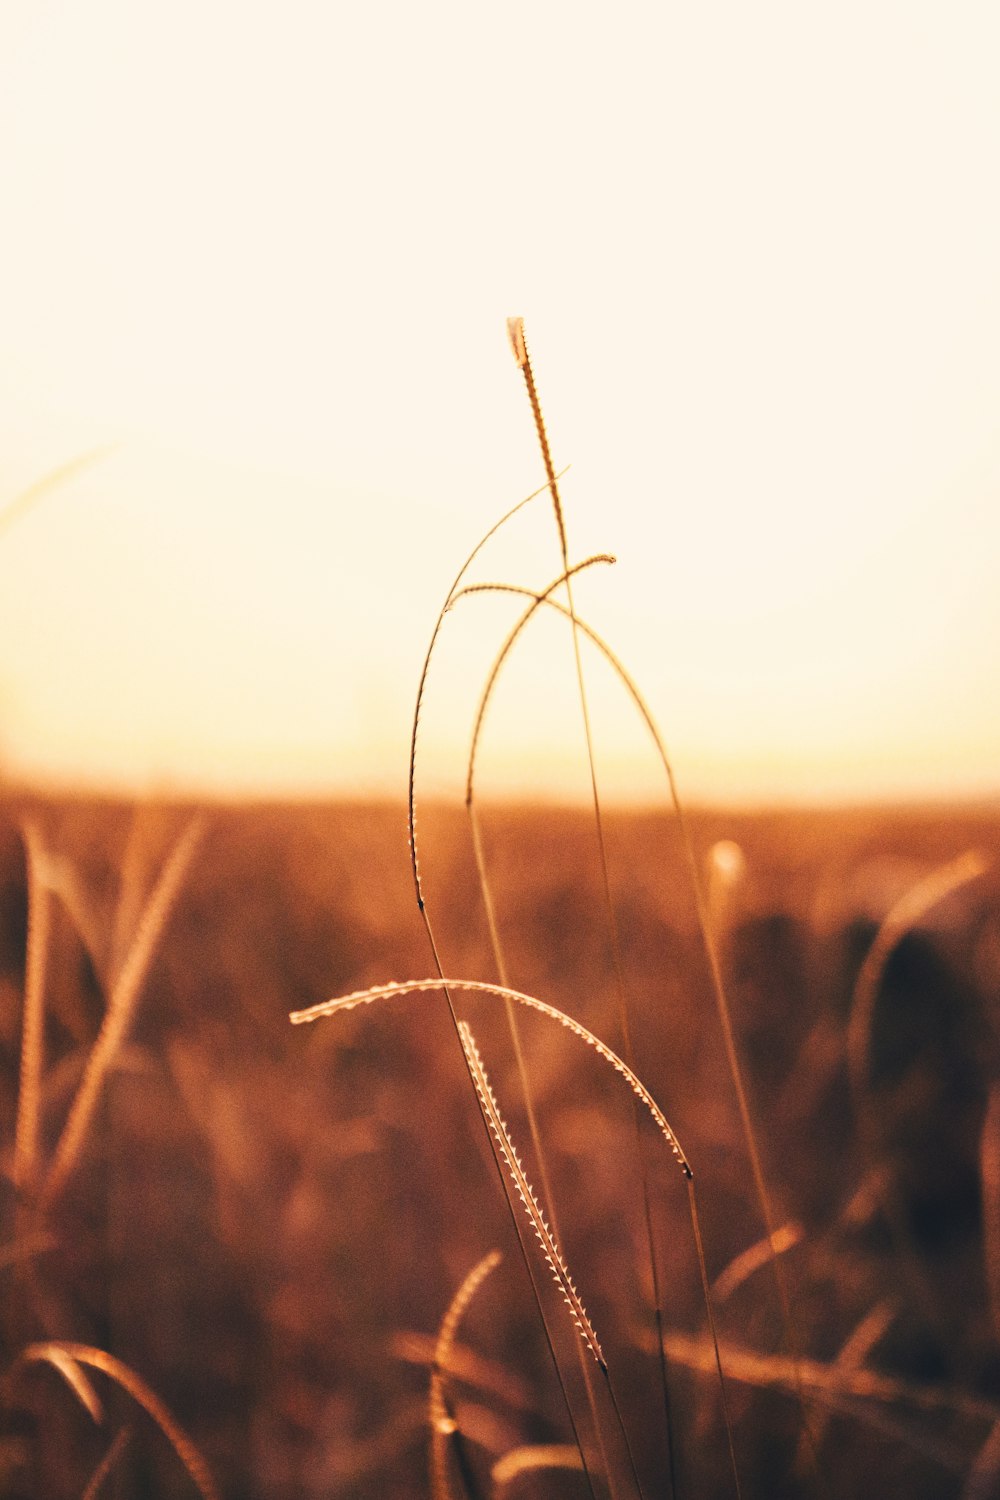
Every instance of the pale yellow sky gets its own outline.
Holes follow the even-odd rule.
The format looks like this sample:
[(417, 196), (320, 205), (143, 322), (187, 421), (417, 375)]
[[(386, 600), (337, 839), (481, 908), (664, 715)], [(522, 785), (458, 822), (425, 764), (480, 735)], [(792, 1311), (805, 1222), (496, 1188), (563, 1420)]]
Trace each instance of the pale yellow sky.
[[(608, 549), (620, 560), (580, 581), (578, 605), (627, 662), (658, 716), (690, 796), (722, 799), (995, 794), (999, 789), (1000, 491), (1000, 13), (993, 4), (626, 4), (600, 14), (570, 4), (428, 5), (0, 0), (0, 505), (73, 455), (110, 442), (116, 450), (0, 529), (0, 766), (7, 775), (150, 788), (400, 792), (419, 663), (443, 594), (472, 542), (542, 477), (527, 405), (505, 338), (505, 315), (524, 313), (557, 464), (572, 463), (564, 491), (573, 555)], [(584, 791), (567, 632), (546, 621), (522, 646), (498, 697), (482, 755), (489, 790)], [(427, 788), (458, 788), (478, 686), (517, 606), (478, 599), (447, 620), (427, 702), (422, 768)], [(614, 687), (595, 661), (591, 685), (607, 787), (622, 796), (654, 793), (656, 768)], [(538, 501), (485, 559), (478, 575), (541, 585), (558, 570), (552, 518)]]

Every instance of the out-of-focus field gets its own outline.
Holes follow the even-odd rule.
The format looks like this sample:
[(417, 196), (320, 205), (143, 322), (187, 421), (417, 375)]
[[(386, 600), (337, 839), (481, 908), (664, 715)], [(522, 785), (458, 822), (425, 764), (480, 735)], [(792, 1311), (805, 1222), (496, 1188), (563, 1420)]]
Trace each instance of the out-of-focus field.
[[(410, 880), (404, 808), (365, 806), (214, 809), (197, 859), (166, 928), (79, 1164), (31, 1247), (11, 1184), (28, 912), (21, 820), (35, 818), (55, 899), (49, 946), (42, 1158), (51, 1156), (141, 903), (190, 809), (9, 800), (0, 821), (0, 1101), (3, 1131), (3, 1369), (32, 1341), (64, 1338), (106, 1349), (139, 1373), (201, 1449), (223, 1497), (271, 1500), (427, 1494), (427, 1391), (435, 1331), (467, 1270), (494, 1245), (505, 1255), (462, 1319), (450, 1388), (477, 1494), (490, 1493), (490, 1464), (519, 1444), (570, 1442), (569, 1428), (456, 1037), (439, 994), (395, 999), (295, 1028), (288, 1012), (367, 984), (434, 972)], [(868, 1019), (856, 1011), (858, 973), (884, 916), (933, 869), (969, 849), (996, 850), (1000, 812), (691, 814), (702, 869), (716, 840), (734, 840), (746, 860), (743, 876), (711, 885), (712, 911), (776, 1219), (792, 1242), (784, 1254), (820, 1483), (798, 1415), (772, 1266), (733, 1262), (763, 1235), (677, 829), (665, 815), (609, 815), (610, 870), (633, 1018), (637, 1070), (674, 1128), (695, 1170), (710, 1277), (718, 1278), (717, 1311), (744, 1496), (988, 1497), (1000, 1487), (1000, 1105), (996, 1010), (1000, 985), (1000, 889), (990, 870), (935, 903), (892, 949)], [(528, 1014), (523, 1022), (566, 1258), (604, 1346), (647, 1494), (669, 1494), (631, 1099), (619, 1076), (561, 1029)], [(484, 839), (513, 985), (569, 1011), (617, 1051), (623, 1049), (593, 828), (584, 812), (498, 809), (483, 815)], [(101, 1495), (179, 1497), (195, 1493), (176, 1456), (129, 1400), (95, 1376), (108, 1410), (97, 1428), (56, 1372), (41, 1365), (5, 1380), (0, 1490), (12, 1499), (79, 1497), (121, 1423), (132, 1435)], [(717, 1384), (712, 1377), (684, 1181), (649, 1132), (654, 1225), (663, 1268), (675, 1494), (703, 1498), (731, 1494)], [(427, 903), (447, 975), (495, 980), (464, 814), (429, 806), (418, 822)], [(502, 1006), (474, 995), (462, 999), (514, 1139), (536, 1177)], [(513, 1480), (509, 1495), (585, 1495), (580, 1475), (545, 1471)], [(860, 1093), (848, 1078), (848, 1038), (861, 1057)]]

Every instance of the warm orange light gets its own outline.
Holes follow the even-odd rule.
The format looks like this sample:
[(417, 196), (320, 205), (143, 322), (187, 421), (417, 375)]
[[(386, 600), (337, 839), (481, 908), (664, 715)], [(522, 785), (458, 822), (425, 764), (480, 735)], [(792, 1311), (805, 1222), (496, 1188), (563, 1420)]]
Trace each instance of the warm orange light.
[[(823, 19), (777, 4), (709, 16), (635, 5), (614, 32), (591, 30), (569, 6), (505, 10), (502, 22), (449, 6), (298, 13), (185, 0), (159, 15), (118, 0), (97, 0), (83, 10), (22, 11), (0, 47), (0, 196), (8, 225), (0, 290), (0, 501), (11, 501), (44, 470), (106, 441), (121, 447), (0, 531), (0, 761), (6, 774), (238, 790), (400, 790), (422, 649), (455, 570), (478, 536), (543, 477), (529, 409), (504, 341), (504, 317), (522, 310), (563, 494), (571, 556), (611, 550), (620, 562), (580, 580), (578, 607), (624, 658), (658, 713), (690, 794), (734, 799), (995, 792), (1000, 782), (998, 518), (1000, 375), (1000, 206), (991, 186), (1000, 128), (993, 68), (1000, 22), (988, 7), (961, 22), (856, 4)], [(580, 747), (566, 635), (549, 622), (519, 648), (486, 747), (495, 788), (565, 794)], [(429, 687), (423, 756), (428, 785), (457, 786), (478, 686), (515, 606), (478, 600), (448, 619)], [(610, 791), (651, 796), (658, 776), (621, 696), (595, 661), (592, 690)], [(553, 518), (541, 501), (485, 554), (480, 575), (543, 586), (561, 569)]]

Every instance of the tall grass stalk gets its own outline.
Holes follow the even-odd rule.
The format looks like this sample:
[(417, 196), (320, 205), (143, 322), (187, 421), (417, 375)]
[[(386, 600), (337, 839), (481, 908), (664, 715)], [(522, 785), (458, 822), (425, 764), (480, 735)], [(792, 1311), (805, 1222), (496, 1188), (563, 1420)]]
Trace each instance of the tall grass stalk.
[[(548, 482), (516, 505), (488, 530), (472, 550), (457, 574), (435, 624), (421, 670), (412, 725), (408, 785), (408, 826), (412, 876), (418, 907), (438, 976), (444, 978), (444, 969), (424, 895), (418, 855), (416, 808), (416, 757), (421, 711), (428, 672), (436, 643), (446, 615), (464, 591), (459, 588), (471, 564), (496, 532), (533, 500), (547, 491), (560, 476), (550, 474)], [(549, 1191), (546, 1157), (515, 1010), (507, 1003), (507, 1020), (527, 1114), (530, 1135), (548, 1201), (554, 1201)], [(591, 1370), (581, 1358), (580, 1366), (595, 1429), (600, 1434)], [(452, 1023), (457, 1032), (458, 1020), (449, 991), (445, 986), (444, 993)], [(545, 1332), (553, 1360), (558, 1365), (549, 1331), (546, 1325)], [(501, 1178), (512, 1215), (516, 1218), (502, 1171)], [(569, 1397), (559, 1372), (559, 1378), (569, 1410)], [(489, 1120), (482, 1112), (483, 1122), (489, 1138)], [(527, 1248), (521, 1243), (522, 1253), (528, 1269)], [(579, 1454), (590, 1479), (581, 1446)], [(545, 1325), (544, 1310), (539, 1301), (539, 1312)], [(570, 1409), (570, 1419), (576, 1432), (575, 1420)], [(482, 1111), (482, 1102), (476, 1089), (476, 1095)], [(506, 978), (501, 967), (500, 978)]]
[[(581, 652), (578, 620), (574, 600), (565, 520), (522, 318), (508, 318), (508, 331), (515, 360), (523, 376), (550, 491), (558, 536), (572, 638), (576, 680), (583, 726), (606, 923), (612, 955), (620, 1026), (625, 1057), (634, 1072), (636, 1064), (622, 946), (617, 918), (612, 899), (608, 857), (602, 813), (591, 724)], [(653, 1288), (654, 1316), (661, 1345), (659, 1360), (665, 1432), (672, 1490), (676, 1488), (669, 1391), (665, 1358), (662, 1353), (662, 1302), (655, 1248), (650, 1186), (638, 1115), (633, 1106), (633, 1121), (640, 1174), (648, 1259)]]
[(602, 1371), (607, 1373), (607, 1365), (597, 1336), (558, 1246), (535, 1196), (501, 1114), (470, 1027), (463, 1020), (460, 1024), (460, 1034), (464, 1050), (506, 1171), (524, 1208), (557, 1287), (583, 1343)]
[[(525, 1057), (515, 1005), (509, 999), (505, 1004), (506, 1018), (514, 1052), (531, 1139), (540, 1177), (544, 1200), (548, 1205), (556, 1238), (561, 1237), (559, 1218), (549, 1172), (548, 1155), (537, 1117), (533, 1088)], [(496, 916), (490, 883), (488, 879), (477, 811), (467, 782), (466, 802), (480, 891), (486, 915), (491, 949), (501, 984), (509, 987), (510, 977)], [(541, 597), (546, 598), (568, 581), (569, 576), (599, 564), (614, 564), (615, 558), (608, 554), (599, 554), (583, 560), (551, 583)], [(593, 1368), (578, 1349), (580, 1370), (595, 1426), (599, 1426)], [(451, 607), (455, 607), (463, 597), (504, 590), (502, 585), (484, 583), (467, 585), (454, 594)], [(490, 691), (500, 666), (495, 665), (488, 679), (486, 692)]]
[[(605, 1387), (614, 1415), (618, 1434), (625, 1448), (631, 1477), (639, 1500), (643, 1500), (643, 1492), (630, 1442), (607, 1364), (596, 1333), (568, 1269), (565, 1260), (527, 1178), (502, 1116), (468, 1023), (462, 1021), (460, 1025), (462, 1044), (487, 1115), (500, 1159), (523, 1207), (560, 1295), (569, 1312), (582, 1344), (594, 1359), (604, 1379)], [(599, 1419), (595, 1408), (593, 1413), (611, 1489), (615, 1494), (614, 1467), (608, 1461)]]
[(207, 825), (203, 814), (194, 814), (176, 841), (147, 900), (127, 954), (110, 992), (105, 1015), (53, 1156), (52, 1163), (41, 1192), (40, 1203), (43, 1212), (48, 1211), (63, 1192), (78, 1160), (107, 1076), (124, 1041), (133, 1018), (136, 1005), (165, 926), (181, 890)]
[[(772, 1208), (740, 1066), (712, 920), (687, 819), (681, 801), (673, 768), (658, 726), (636, 683), (608, 643), (579, 616), (571, 616), (568, 608), (546, 591), (540, 593), (520, 585), (494, 584), (488, 588), (533, 600), (510, 632), (487, 677), (473, 730), (466, 786), (466, 806), (473, 807), (476, 754), (489, 701), (507, 656), (540, 604), (551, 607), (573, 620), (576, 630), (586, 636), (597, 647), (622, 682), (649, 731), (666, 776), (672, 808), (679, 827), (694, 900), (700, 936), (706, 956), (729, 1071), (734, 1090), (757, 1199), (766, 1230), (763, 1244), (773, 1247), (780, 1234)], [(794, 1362), (802, 1346), (795, 1325), (787, 1283), (779, 1255), (772, 1250), (769, 1256), (779, 1293), (785, 1341)], [(803, 1395), (800, 1405), (802, 1425), (808, 1432), (808, 1418)], [(482, 856), (482, 841), (477, 828), (473, 838), (479, 860)], [(480, 865), (480, 882), (484, 879), (485, 864)]]
[(465, 1457), (456, 1441), (458, 1428), (447, 1390), (447, 1377), (452, 1349), (461, 1319), (485, 1279), (502, 1261), (501, 1252), (494, 1249), (481, 1258), (462, 1281), (443, 1318), (435, 1345), (431, 1374), (429, 1398), (429, 1423), (431, 1438), (430, 1475), (433, 1500), (452, 1500), (452, 1491), (448, 1476), (448, 1452), (451, 1445), (456, 1451), (456, 1460), (462, 1468)]

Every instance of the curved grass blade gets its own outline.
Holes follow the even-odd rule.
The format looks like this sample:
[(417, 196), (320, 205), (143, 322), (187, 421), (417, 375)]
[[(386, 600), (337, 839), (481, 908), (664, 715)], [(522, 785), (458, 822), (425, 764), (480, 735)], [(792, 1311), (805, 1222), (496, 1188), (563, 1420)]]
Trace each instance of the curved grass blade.
[(455, 1436), (457, 1429), (455, 1419), (447, 1398), (445, 1380), (452, 1348), (460, 1321), (484, 1280), (502, 1261), (502, 1253), (495, 1249), (483, 1257), (465, 1277), (448, 1308), (440, 1327), (434, 1350), (429, 1399), (429, 1421), (431, 1436), (431, 1483), (434, 1500), (452, 1500), (447, 1471), (448, 1440)]
[(95, 1369), (119, 1385), (147, 1414), (161, 1430), (189, 1475), (204, 1500), (221, 1500), (206, 1464), (199, 1451), (160, 1399), (134, 1370), (110, 1354), (88, 1345), (65, 1341), (32, 1344), (19, 1356), (18, 1365), (42, 1361), (50, 1363), (68, 1379), (67, 1362)]
[(854, 988), (847, 1037), (848, 1071), (858, 1113), (863, 1125), (873, 1125), (865, 1101), (867, 1055), (877, 996), (889, 957), (904, 935), (935, 907), (959, 889), (985, 873), (990, 867), (990, 861), (978, 851), (973, 849), (932, 870), (898, 899), (885, 916), (861, 967)]
[(8, 1379), (14, 1379), (20, 1370), (31, 1364), (46, 1363), (61, 1376), (96, 1425), (102, 1425), (104, 1418), (103, 1406), (80, 1363), (64, 1344), (50, 1343), (38, 1343), (25, 1349), (11, 1368)]
[(393, 982), (350, 993), (290, 1014), (291, 1024), (303, 1024), (383, 999), (415, 993), (438, 992), (445, 990), (476, 993), (509, 1000), (531, 1009), (562, 1026), (595, 1051), (623, 1077), (637, 1098), (643, 1103), (670, 1149), (685, 1177), (692, 1178), (692, 1170), (676, 1136), (659, 1107), (641, 1081), (622, 1059), (588, 1029), (564, 1012), (544, 1001), (510, 988), (481, 981), (429, 978), (413, 981)]
[(125, 1038), (163, 930), (178, 897), (206, 826), (205, 816), (196, 814), (182, 831), (164, 865), (145, 906), (128, 953), (112, 989), (105, 1015), (61, 1136), (41, 1196), (42, 1208), (48, 1210), (63, 1190), (80, 1155), (104, 1081)]
[[(605, 657), (627, 691), (650, 734), (666, 776), (672, 807), (680, 832), (694, 902), (699, 931), (708, 967), (728, 1068), (734, 1090), (755, 1191), (765, 1230), (765, 1241), (773, 1244), (777, 1229), (742, 1074), (715, 935), (692, 838), (667, 750), (654, 718), (640, 690), (614, 651), (594, 629), (554, 598), (517, 585), (494, 584), (493, 590), (527, 597), (533, 601), (512, 630), (495, 663), (477, 713), (468, 768), (466, 796), (467, 806), (472, 805), (476, 750), (490, 696), (503, 662), (538, 606), (544, 603), (573, 621), (578, 632), (586, 636)], [(801, 1357), (801, 1347), (792, 1314), (791, 1299), (780, 1257), (774, 1254), (770, 1257), (781, 1307), (786, 1342), (795, 1360)], [(803, 1395), (800, 1400), (801, 1420), (808, 1433), (809, 1421)], [(813, 1462), (818, 1482), (823, 1481), (813, 1452)]]
[(937, 905), (990, 869), (990, 861), (974, 848), (932, 870), (894, 902), (880, 925), (855, 981), (847, 1033), (847, 1064), (861, 1150), (872, 1175), (876, 1195), (906, 1274), (927, 1313), (934, 1316), (934, 1300), (929, 1291), (924, 1271), (910, 1244), (903, 1211), (888, 1175), (879, 1171), (880, 1117), (866, 1086), (870, 1040), (878, 996), (888, 960), (899, 941)]
[(535, 1197), (501, 1115), (469, 1026), (462, 1020), (459, 1027), (463, 1048), (494, 1137), (511, 1181), (524, 1208), (555, 1282), (584, 1344), (602, 1370), (606, 1372), (607, 1367), (599, 1341), (561, 1253)]
[(802, 1226), (796, 1222), (791, 1221), (778, 1229), (772, 1237), (765, 1237), (735, 1256), (712, 1283), (712, 1291), (716, 1304), (726, 1300), (764, 1265), (770, 1263), (773, 1256), (785, 1253), (801, 1242), (804, 1234)]
[(100, 1490), (120, 1459), (131, 1438), (130, 1428), (122, 1427), (115, 1436), (97, 1467), (94, 1471), (82, 1495), (80, 1500), (96, 1500)]
[(415, 798), (416, 754), (422, 705), (432, 655), (446, 615), (450, 608), (462, 579), (479, 553), (496, 532), (525, 507), (549, 489), (547, 482), (520, 501), (500, 518), (476, 544), (459, 570), (437, 618), (423, 663), (419, 680), (412, 726), (408, 781), (408, 832), (412, 875), (418, 907), (423, 913), (424, 903), (416, 837), (416, 802)]
[(492, 1475), (496, 1496), (501, 1497), (523, 1474), (533, 1474), (554, 1469), (577, 1470), (581, 1468), (579, 1455), (576, 1449), (569, 1445), (555, 1444), (537, 1444), (523, 1446), (510, 1450), (493, 1464)]

